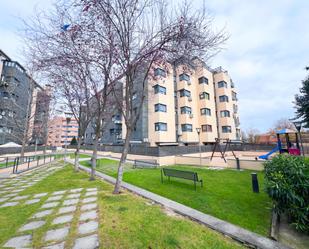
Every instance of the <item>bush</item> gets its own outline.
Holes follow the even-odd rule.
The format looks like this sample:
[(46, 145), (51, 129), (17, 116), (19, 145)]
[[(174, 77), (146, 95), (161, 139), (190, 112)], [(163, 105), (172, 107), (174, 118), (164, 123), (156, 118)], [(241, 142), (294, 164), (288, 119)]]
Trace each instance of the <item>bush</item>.
[(275, 210), (280, 214), (282, 213), (286, 213), (291, 223), (295, 226), (297, 230), (307, 233), (309, 233), (309, 161), (301, 157), (285, 155), (278, 155), (271, 160), (265, 163), (265, 181), (266, 191), (273, 201)]

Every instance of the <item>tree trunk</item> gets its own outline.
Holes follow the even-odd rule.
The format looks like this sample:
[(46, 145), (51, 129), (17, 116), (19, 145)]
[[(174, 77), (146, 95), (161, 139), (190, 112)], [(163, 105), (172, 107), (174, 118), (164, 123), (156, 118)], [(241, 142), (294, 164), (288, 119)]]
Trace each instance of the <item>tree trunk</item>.
[(121, 185), (123, 176), (123, 170), (124, 166), (127, 156), (127, 155), (129, 151), (130, 140), (131, 134), (131, 129), (128, 129), (126, 135), (125, 142), (123, 150), (119, 164), (118, 169), (117, 178), (115, 186), (113, 193), (114, 194), (119, 194), (120, 192)]
[(82, 138), (78, 137), (78, 141), (77, 146), (75, 153), (75, 159), (74, 168), (75, 172), (78, 172), (79, 170), (79, 155), (81, 144), (81, 139)]
[(91, 175), (90, 180), (95, 180), (95, 175), (96, 165), (97, 155), (98, 139), (99, 138), (97, 134), (94, 141), (93, 151), (91, 163)]

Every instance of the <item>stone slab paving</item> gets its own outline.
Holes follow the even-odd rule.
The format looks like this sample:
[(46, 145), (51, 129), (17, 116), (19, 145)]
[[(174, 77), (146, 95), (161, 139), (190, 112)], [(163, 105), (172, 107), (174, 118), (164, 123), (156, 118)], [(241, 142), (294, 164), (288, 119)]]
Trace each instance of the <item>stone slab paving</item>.
[(22, 226), (22, 227), (18, 230), (22, 232), (23, 231), (34, 230), (44, 225), (45, 223), (45, 221), (32, 221), (34, 222), (30, 222)]
[[(98, 231), (99, 225), (99, 220), (97, 200), (98, 193), (97, 188), (86, 189), (80, 188), (56, 191), (51, 193), (40, 193), (32, 195), (23, 195), (10, 198), (17, 200), (10, 202), (8, 197), (1, 197), (3, 201), (1, 205), (18, 205), (21, 201), (25, 204), (29, 204), (40, 202), (44, 198), (45, 200), (33, 215), (20, 227), (15, 235), (5, 243), (5, 246), (15, 248), (32, 248), (32, 236), (36, 234), (38, 229), (44, 228), (47, 233), (40, 235), (41, 241), (43, 243), (41, 248), (52, 249), (59, 249), (68, 248), (65, 241), (73, 241), (72, 248), (93, 249), (99, 247)], [(69, 236), (76, 236), (70, 239)], [(73, 229), (73, 233), (70, 233), (71, 229)]]
[(93, 234), (93, 235), (83, 237), (76, 239), (75, 243), (73, 247), (73, 249), (94, 249), (99, 248), (99, 239), (97, 234)]
[(62, 215), (64, 216), (60, 216), (54, 219), (52, 223), (54, 225), (67, 223), (72, 221), (73, 219), (73, 215)]
[(18, 195), (23, 191), (37, 183), (41, 181), (48, 176), (53, 173), (62, 167), (52, 165), (47, 169), (44, 167), (35, 169), (31, 172), (27, 172), (20, 175), (15, 178), (6, 180), (4, 185), (0, 186), (1, 191), (0, 192), (0, 208), (3, 208), (15, 206), (21, 204), (31, 205), (40, 202), (41, 198), (47, 195), (47, 193), (40, 193), (33, 196), (27, 195)]
[[(212, 216), (201, 212), (197, 210), (176, 202), (164, 197), (146, 190), (125, 182), (123, 182), (122, 187), (128, 190), (162, 205), (173, 210), (175, 212), (188, 217), (201, 223), (213, 229), (238, 241), (253, 247), (264, 249), (290, 249), (290, 248), (282, 244), (268, 238), (255, 233)], [(112, 177), (97, 171), (96, 170), (95, 174), (102, 179), (115, 185), (116, 179)], [(79, 168), (89, 173), (92, 170), (82, 165), (79, 165)]]
[(32, 235), (25, 235), (21, 236), (15, 237), (12, 238), (4, 244), (4, 247), (17, 248), (28, 248), (30, 245), (32, 241)]
[(44, 249), (64, 249), (65, 247), (65, 242), (63, 242), (61, 243), (52, 245), (45, 247), (42, 248)]
[(69, 232), (69, 227), (65, 227), (57, 229), (47, 231), (46, 235), (44, 240), (47, 241), (61, 241), (65, 239)]

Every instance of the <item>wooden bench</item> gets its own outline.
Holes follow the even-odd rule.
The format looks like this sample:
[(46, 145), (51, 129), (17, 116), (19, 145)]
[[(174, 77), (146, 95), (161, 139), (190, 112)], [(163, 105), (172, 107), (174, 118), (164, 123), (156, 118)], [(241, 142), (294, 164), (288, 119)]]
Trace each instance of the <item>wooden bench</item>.
[(163, 175), (167, 177), (170, 181), (170, 177), (180, 178), (188, 180), (190, 180), (194, 181), (194, 186), (196, 191), (196, 183), (199, 182), (201, 183), (201, 187), (203, 187), (203, 181), (201, 178), (199, 181), (198, 176), (199, 175), (195, 172), (189, 171), (175, 170), (177, 169), (162, 168), (161, 171), (161, 181), (163, 184)]
[(156, 160), (134, 160), (133, 168), (157, 168), (159, 165)]

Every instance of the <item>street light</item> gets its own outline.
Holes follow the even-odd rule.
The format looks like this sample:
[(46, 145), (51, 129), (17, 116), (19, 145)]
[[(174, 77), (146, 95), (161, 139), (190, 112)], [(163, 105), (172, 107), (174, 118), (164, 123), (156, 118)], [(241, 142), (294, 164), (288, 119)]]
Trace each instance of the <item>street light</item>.
[(200, 166), (202, 166), (201, 150), (200, 136), (201, 128), (199, 127), (197, 127), (196, 130), (198, 134), (198, 138), (199, 148), (199, 152), (200, 162)]
[(304, 122), (300, 121), (293, 121), (293, 123), (295, 127), (298, 132), (301, 146), (303, 157), (304, 155), (304, 149), (301, 136), (301, 132), (302, 124)]
[(65, 112), (64, 115), (65, 113), (66, 121), (66, 132), (65, 147), (65, 160), (67, 155), (68, 137), (68, 126), (72, 118), (73, 114), (69, 112)]

